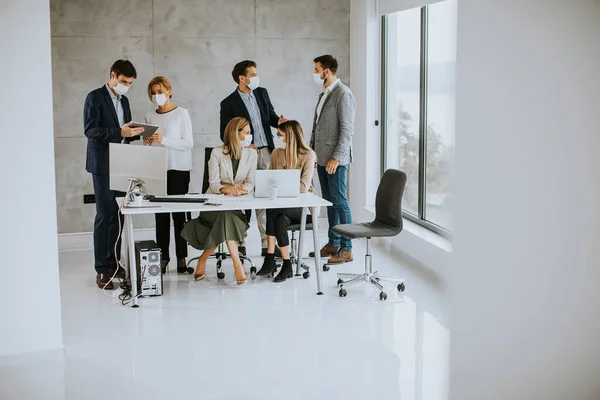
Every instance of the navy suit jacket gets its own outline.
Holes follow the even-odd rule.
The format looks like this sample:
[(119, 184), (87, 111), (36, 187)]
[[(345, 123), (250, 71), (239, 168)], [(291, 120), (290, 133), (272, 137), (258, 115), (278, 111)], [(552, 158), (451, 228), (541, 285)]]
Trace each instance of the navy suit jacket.
[[(259, 87), (253, 91), (259, 108), (264, 131), (267, 137), (268, 146), (271, 151), (275, 148), (272, 134), (271, 127), (278, 128), (279, 116), (275, 112), (269, 97), (268, 92), (265, 88)], [(220, 103), (220, 137), (223, 141), (224, 132), (227, 125), (234, 117), (243, 117), (250, 121), (250, 116), (244, 102), (237, 89)], [(253, 136), (253, 144), (255, 138), (254, 129), (251, 124), (251, 129)]]
[[(87, 147), (86, 170), (92, 174), (103, 175), (109, 175), (109, 143), (128, 143), (140, 137), (122, 139), (121, 134), (121, 129), (113, 102), (105, 85), (88, 94), (85, 101), (83, 117), (84, 119), (84, 133), (88, 140)], [(129, 102), (126, 96), (121, 96), (121, 102), (124, 112), (124, 122), (127, 123), (131, 121), (131, 112)]]

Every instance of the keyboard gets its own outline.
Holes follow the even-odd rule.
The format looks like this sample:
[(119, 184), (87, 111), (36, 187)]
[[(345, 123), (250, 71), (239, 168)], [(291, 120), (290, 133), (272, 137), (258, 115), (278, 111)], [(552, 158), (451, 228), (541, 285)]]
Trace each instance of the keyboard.
[(147, 200), (151, 202), (162, 203), (205, 203), (208, 199), (204, 197), (165, 197), (147, 196)]

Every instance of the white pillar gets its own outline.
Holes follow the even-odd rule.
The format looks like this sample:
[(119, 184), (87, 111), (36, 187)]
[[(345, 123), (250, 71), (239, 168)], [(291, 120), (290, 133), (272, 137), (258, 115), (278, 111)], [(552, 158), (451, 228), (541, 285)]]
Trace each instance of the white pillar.
[(1, 79), (0, 114), (3, 152), (0, 161), (1, 208), (0, 233), (0, 274), (3, 283), (0, 292), (0, 355), (62, 348), (62, 337), (58, 267), (54, 156), (50, 20), (49, 0), (3, 0), (0, 6), (0, 75)]
[(451, 399), (456, 400), (556, 400), (600, 399), (600, 247), (598, 243), (600, 224), (600, 80), (599, 76), (600, 52), (600, 3), (589, 0), (459, 0), (458, 5), (458, 31), (456, 173), (457, 177), (453, 245), (453, 266), (449, 272), (451, 347)]

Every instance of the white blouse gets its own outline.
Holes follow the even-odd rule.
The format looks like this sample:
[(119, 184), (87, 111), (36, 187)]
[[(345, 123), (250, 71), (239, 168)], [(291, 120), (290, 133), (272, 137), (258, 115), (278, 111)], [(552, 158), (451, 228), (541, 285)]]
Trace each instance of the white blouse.
[(192, 168), (192, 158), (193, 138), (191, 119), (187, 110), (181, 107), (177, 107), (171, 111), (162, 114), (155, 111), (146, 113), (145, 121), (149, 124), (159, 126), (158, 132), (163, 136), (162, 145), (167, 148), (166, 154), (167, 170), (190, 171)]

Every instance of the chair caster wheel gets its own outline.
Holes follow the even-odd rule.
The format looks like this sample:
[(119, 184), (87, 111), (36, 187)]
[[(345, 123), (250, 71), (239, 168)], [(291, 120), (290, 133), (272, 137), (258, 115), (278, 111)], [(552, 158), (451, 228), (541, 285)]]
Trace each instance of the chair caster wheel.
[(345, 289), (341, 288), (339, 291), (339, 296), (342, 297), (346, 297), (347, 295), (347, 291)]
[(250, 270), (251, 279), (254, 280), (256, 279), (257, 275), (257, 271), (256, 267), (251, 267)]
[(380, 296), (380, 300), (386, 300), (387, 298), (387, 294), (385, 292), (381, 292), (379, 298)]
[(335, 284), (339, 287), (341, 287), (344, 283), (345, 282), (341, 279), (338, 279), (337, 284)]
[(330, 268), (327, 264), (325, 265), (324, 265), (322, 269), (323, 269), (324, 272), (328, 272), (330, 269)]
[(308, 279), (310, 277), (310, 273), (307, 271), (303, 273), (302, 276), (304, 279)]
[(223, 279), (225, 278), (225, 273), (223, 272), (218, 272), (217, 275), (218, 279), (222, 280)]
[(187, 273), (191, 275), (192, 274), (195, 272), (194, 268), (190, 267), (187, 267), (186, 269)]
[(398, 283), (397, 290), (400, 292), (404, 292), (406, 288), (405, 289), (405, 285), (404, 283), (400, 283), (399, 285)]

